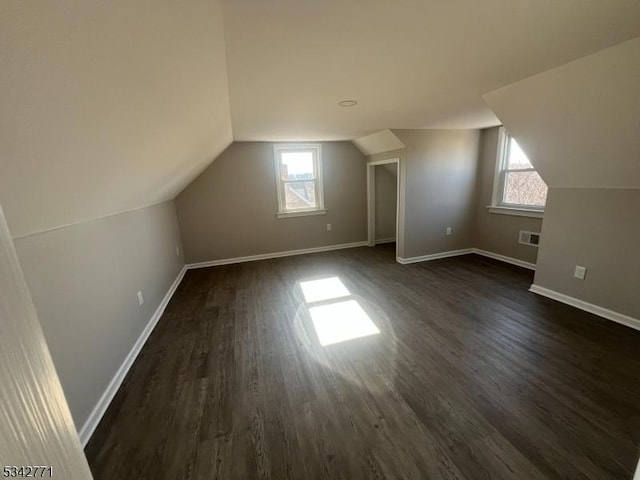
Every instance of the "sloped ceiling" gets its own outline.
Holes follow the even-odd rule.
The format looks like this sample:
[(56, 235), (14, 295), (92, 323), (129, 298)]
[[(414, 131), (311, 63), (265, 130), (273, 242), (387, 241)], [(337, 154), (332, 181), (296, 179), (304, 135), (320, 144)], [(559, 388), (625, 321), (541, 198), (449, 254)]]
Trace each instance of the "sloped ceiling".
[(484, 98), (531, 159), (548, 186), (556, 187), (640, 188), (640, 37), (531, 77), (488, 94)]
[(173, 197), (215, 158), (232, 140), (221, 6), (218, 0), (163, 1), (139, 0), (80, 1), (1, 0), (0, 8), (0, 200), (14, 237), (153, 204)]
[[(233, 126), (235, 140), (350, 140), (386, 128), (471, 128), (496, 125), (499, 121), (482, 100), (482, 94), (636, 36), (640, 35), (640, 8), (638, 0), (420, 0), (334, 0), (312, 1), (290, 0), (225, 0), (224, 6)], [(338, 101), (355, 98), (360, 103), (354, 108), (338, 107)]]
[(353, 140), (353, 144), (365, 155), (367, 156), (390, 151), (400, 149), (405, 147), (404, 143), (390, 130), (387, 129), (362, 137)]
[[(234, 140), (350, 140), (387, 128), (447, 128), (482, 127), (497, 124), (499, 120), (481, 99), (481, 94), (640, 34), (639, 0), (456, 0), (394, 0), (224, 0), (224, 23), (221, 0), (112, 0), (103, 2), (80, 0), (1, 0), (0, 5), (0, 197), (12, 234), (16, 237), (150, 205), (174, 197)], [(341, 108), (336, 103), (347, 98), (360, 101), (355, 108)]]

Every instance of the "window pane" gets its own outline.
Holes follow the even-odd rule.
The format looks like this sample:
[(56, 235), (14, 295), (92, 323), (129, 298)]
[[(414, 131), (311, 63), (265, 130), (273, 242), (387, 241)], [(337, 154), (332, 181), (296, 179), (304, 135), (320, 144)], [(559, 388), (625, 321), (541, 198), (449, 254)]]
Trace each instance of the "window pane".
[(281, 174), (283, 180), (310, 180), (314, 179), (314, 172), (313, 151), (289, 151), (287, 152), (281, 152), (280, 160), (281, 162)]
[(519, 169), (534, 168), (526, 155), (517, 143), (513, 137), (509, 137), (509, 152), (507, 169)]
[(284, 182), (285, 194), (286, 210), (297, 210), (315, 208), (316, 206), (315, 182), (312, 181), (308, 182)]
[(545, 207), (548, 188), (537, 172), (532, 171), (526, 172), (506, 172), (504, 198), (503, 203), (508, 204)]

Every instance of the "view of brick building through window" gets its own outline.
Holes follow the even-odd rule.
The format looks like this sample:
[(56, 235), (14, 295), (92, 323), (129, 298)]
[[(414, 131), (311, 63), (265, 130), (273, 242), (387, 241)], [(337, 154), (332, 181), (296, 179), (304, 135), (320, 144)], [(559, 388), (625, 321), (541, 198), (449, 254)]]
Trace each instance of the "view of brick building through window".
[(312, 208), (316, 206), (315, 195), (315, 182), (302, 182), (300, 183), (290, 183), (286, 184), (286, 204), (287, 210), (296, 210)]
[(504, 169), (504, 179), (503, 204), (536, 207), (545, 207), (548, 187), (536, 171), (524, 152), (513, 138), (509, 136), (507, 148), (507, 156)]
[(309, 151), (304, 151), (300, 152), (283, 152), (281, 156), (281, 169), (282, 181), (284, 182), (286, 207), (287, 210), (302, 210), (316, 207), (315, 181), (313, 161), (313, 154)]

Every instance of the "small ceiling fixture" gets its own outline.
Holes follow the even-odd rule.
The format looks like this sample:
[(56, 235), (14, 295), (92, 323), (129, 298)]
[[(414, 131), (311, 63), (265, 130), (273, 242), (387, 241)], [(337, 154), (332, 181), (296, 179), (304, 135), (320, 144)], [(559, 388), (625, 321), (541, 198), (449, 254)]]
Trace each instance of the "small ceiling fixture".
[(344, 100), (339, 102), (339, 106), (344, 107), (352, 107), (357, 105), (358, 103), (357, 101), (353, 100)]

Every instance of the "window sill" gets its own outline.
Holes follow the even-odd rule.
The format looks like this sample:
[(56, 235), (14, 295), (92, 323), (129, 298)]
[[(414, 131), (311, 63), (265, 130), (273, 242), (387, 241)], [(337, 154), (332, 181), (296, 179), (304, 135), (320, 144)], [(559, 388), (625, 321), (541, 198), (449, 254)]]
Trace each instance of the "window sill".
[(544, 210), (539, 210), (519, 208), (512, 207), (496, 206), (486, 206), (490, 213), (507, 215), (527, 217), (536, 218), (543, 218), (544, 214)]
[(276, 217), (280, 219), (283, 218), (290, 218), (307, 216), (320, 215), (324, 215), (327, 213), (327, 209), (318, 209), (316, 210), (312, 210), (292, 212), (277, 212)]

